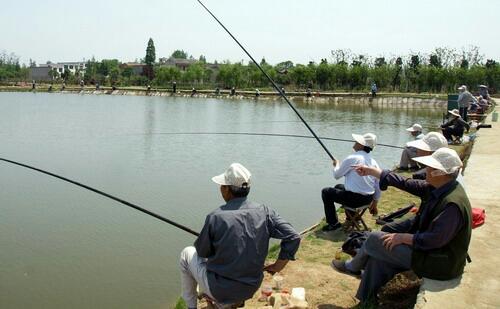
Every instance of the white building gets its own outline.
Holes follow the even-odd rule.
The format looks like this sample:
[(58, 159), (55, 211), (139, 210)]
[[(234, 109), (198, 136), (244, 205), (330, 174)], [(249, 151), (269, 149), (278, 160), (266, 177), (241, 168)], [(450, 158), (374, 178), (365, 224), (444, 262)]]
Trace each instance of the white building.
[(46, 64), (42, 64), (36, 67), (30, 67), (30, 78), (28, 79), (35, 80), (43, 80), (45, 81), (52, 80), (54, 75), (49, 72), (53, 71), (57, 72), (60, 77), (65, 71), (70, 71), (73, 75), (78, 73), (81, 77), (85, 74), (86, 66), (86, 62), (80, 61), (82, 62), (65, 62), (55, 63), (49, 62)]

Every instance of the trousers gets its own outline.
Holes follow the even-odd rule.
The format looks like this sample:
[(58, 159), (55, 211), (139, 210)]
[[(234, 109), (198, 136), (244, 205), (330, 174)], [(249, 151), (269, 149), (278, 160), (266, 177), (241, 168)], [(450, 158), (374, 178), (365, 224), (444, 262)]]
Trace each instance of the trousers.
[(363, 206), (371, 203), (373, 199), (373, 195), (365, 195), (345, 190), (345, 186), (342, 184), (338, 184), (334, 187), (327, 187), (322, 190), (322, 198), (324, 206), (326, 221), (329, 224), (334, 225), (338, 223), (338, 218), (335, 206), (335, 203), (337, 203), (351, 207), (355, 208)]
[(182, 296), (189, 308), (197, 308), (197, 285), (199, 288), (200, 292), (204, 293), (213, 298), (213, 297), (209, 290), (206, 266), (206, 259), (202, 258), (198, 256), (195, 247), (189, 246), (184, 249), (181, 253), (180, 260), (181, 282)]
[(400, 168), (406, 169), (409, 168), (413, 168), (417, 166), (417, 165), (416, 161), (411, 160), (417, 156), (417, 149), (413, 147), (405, 147), (402, 152), (400, 162)]
[(383, 246), (382, 236), (386, 234), (385, 232), (371, 232), (367, 239), (358, 252), (355, 257), (348, 261), (349, 269), (353, 271), (358, 271), (363, 270), (361, 281), (357, 291), (356, 297), (363, 302), (367, 300), (372, 296), (377, 294), (380, 288), (386, 283), (393, 278), (395, 274), (411, 269), (411, 262), (412, 250), (410, 246), (406, 245), (399, 245), (395, 247), (390, 251)]

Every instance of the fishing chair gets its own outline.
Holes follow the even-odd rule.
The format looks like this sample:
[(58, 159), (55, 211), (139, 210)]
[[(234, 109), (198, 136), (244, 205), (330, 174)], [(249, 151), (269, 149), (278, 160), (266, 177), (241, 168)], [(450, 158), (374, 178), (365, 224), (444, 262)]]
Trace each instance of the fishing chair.
[(230, 309), (243, 308), (245, 304), (245, 302), (244, 301), (240, 303), (236, 304), (224, 305), (217, 303), (217, 301), (206, 294), (204, 293), (198, 297), (202, 298), (201, 299), (206, 301), (208, 309)]
[(363, 215), (370, 206), (370, 204), (355, 208), (344, 205), (340, 206), (345, 210), (346, 217), (346, 221), (343, 225), (343, 229), (347, 231), (355, 231), (353, 230), (362, 231), (368, 231), (370, 230), (366, 224), (363, 219)]

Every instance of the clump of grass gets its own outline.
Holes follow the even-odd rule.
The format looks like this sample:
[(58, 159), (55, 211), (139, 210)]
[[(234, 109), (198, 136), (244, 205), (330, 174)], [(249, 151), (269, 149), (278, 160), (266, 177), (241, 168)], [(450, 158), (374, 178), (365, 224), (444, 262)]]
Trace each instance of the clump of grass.
[(270, 248), (268, 252), (267, 259), (274, 260), (278, 258), (278, 256), (280, 249), (281, 248), (279, 243), (275, 244), (273, 244)]
[(174, 307), (174, 309), (187, 309), (187, 305), (183, 299), (181, 298), (183, 297), (179, 297), (179, 298), (176, 303)]

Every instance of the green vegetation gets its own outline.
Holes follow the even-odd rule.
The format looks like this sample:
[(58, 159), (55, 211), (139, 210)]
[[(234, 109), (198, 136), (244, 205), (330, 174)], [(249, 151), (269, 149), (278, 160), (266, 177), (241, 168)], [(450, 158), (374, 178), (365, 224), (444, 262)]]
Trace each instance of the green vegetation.
[[(429, 54), (414, 53), (406, 55), (387, 57), (382, 56), (374, 57), (354, 53), (348, 50), (333, 50), (328, 58), (321, 59), (319, 63), (295, 64), (290, 61), (284, 61), (272, 66), (263, 58), (259, 64), (271, 78), (288, 90), (304, 90), (309, 87), (316, 91), (345, 92), (368, 92), (373, 81), (377, 84), (379, 91), (406, 93), (443, 93), (456, 92), (457, 85), (466, 84), (473, 90), (480, 84), (487, 84), (490, 88), (490, 92), (494, 93), (500, 89), (500, 64), (492, 59), (484, 60), (477, 47), (470, 46), (460, 52), (447, 48), (437, 48)], [(65, 80), (67, 84), (77, 84), (82, 77), (87, 85), (98, 83), (103, 86), (145, 86), (150, 84), (160, 88), (169, 88), (175, 80), (179, 89), (189, 89), (193, 87), (200, 89), (228, 89), (232, 87), (243, 90), (268, 90), (272, 87), (255, 64), (242, 62), (232, 63), (228, 61), (209, 63), (202, 54), (198, 60), (183, 50), (175, 50), (167, 62), (163, 57), (156, 63), (156, 54), (153, 40), (149, 38), (144, 59), (135, 64), (123, 63), (115, 59), (106, 59), (99, 61), (93, 58), (87, 62), (86, 73), (65, 71), (60, 77), (56, 72), (53, 77), (55, 81)], [(8, 56), (4, 54), (0, 58), (0, 82), (26, 80), (28, 68), (20, 67), (17, 56), (12, 55)]]
[(5, 51), (0, 54), (0, 82), (13, 81), (22, 81), (28, 79), (28, 70), (25, 65), (21, 66), (19, 63), (19, 59), (16, 55), (12, 54), (7, 54)]
[(179, 297), (179, 298), (176, 303), (174, 307), (174, 309), (187, 309), (187, 306), (185, 302), (182, 298), (183, 297)]

